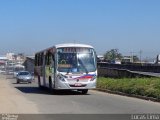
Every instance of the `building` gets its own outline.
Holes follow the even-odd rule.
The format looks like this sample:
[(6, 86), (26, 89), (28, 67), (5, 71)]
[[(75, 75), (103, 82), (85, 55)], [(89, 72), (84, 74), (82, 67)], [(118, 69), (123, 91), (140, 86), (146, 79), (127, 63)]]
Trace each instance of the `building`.
[(104, 56), (102, 55), (98, 55), (97, 58), (98, 63), (99, 62), (103, 62), (104, 60)]
[(133, 62), (133, 58), (129, 56), (124, 56), (121, 60), (122, 65), (123, 64), (128, 63), (132, 63)]
[(13, 53), (7, 53), (6, 56), (7, 59), (13, 61), (11, 60), (15, 60), (15, 54)]
[(5, 67), (7, 62), (7, 58), (3, 56), (1, 56), (0, 59), (0, 73), (4, 73), (5, 71)]

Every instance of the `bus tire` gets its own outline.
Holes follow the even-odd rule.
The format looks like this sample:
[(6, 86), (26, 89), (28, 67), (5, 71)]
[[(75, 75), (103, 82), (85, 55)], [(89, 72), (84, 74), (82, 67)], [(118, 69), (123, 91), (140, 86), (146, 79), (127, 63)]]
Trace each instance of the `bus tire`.
[(17, 85), (19, 82), (19, 80), (17, 80)]
[(41, 89), (42, 88), (40, 78), (40, 76), (38, 76), (38, 87)]
[(85, 89), (81, 90), (82, 94), (87, 94), (88, 93), (88, 89)]
[(52, 80), (50, 76), (49, 79), (49, 90), (52, 94), (53, 90), (52, 85)]

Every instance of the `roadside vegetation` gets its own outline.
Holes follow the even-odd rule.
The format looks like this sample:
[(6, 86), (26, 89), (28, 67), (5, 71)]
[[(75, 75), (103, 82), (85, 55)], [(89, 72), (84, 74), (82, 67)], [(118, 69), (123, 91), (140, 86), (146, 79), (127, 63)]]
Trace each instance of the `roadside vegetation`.
[(143, 96), (152, 97), (158, 99), (160, 99), (160, 78), (119, 78), (121, 79), (115, 78), (109, 78), (99, 77), (97, 81), (97, 88), (101, 89), (105, 89), (113, 91), (125, 93), (130, 94), (139, 95)]

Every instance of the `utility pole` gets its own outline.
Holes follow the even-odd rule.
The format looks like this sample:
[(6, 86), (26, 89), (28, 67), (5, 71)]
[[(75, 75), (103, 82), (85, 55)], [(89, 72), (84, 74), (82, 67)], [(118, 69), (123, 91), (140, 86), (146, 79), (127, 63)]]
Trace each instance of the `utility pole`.
[(142, 50), (139, 51), (140, 57), (140, 64), (142, 61)]
[(130, 52), (131, 54), (131, 61), (133, 64), (133, 53), (135, 52)]

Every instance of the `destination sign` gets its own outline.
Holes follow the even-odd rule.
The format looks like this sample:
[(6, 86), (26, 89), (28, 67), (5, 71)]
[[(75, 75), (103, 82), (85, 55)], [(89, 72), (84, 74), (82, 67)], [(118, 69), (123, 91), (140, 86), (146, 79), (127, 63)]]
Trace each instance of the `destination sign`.
[(70, 47), (66, 47), (64, 48), (59, 48), (58, 50), (59, 52), (68, 53), (90, 53), (91, 51), (91, 49), (89, 48), (80, 48)]

